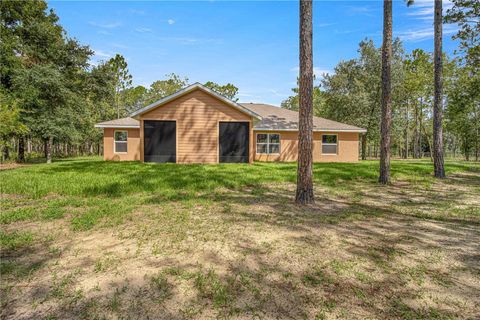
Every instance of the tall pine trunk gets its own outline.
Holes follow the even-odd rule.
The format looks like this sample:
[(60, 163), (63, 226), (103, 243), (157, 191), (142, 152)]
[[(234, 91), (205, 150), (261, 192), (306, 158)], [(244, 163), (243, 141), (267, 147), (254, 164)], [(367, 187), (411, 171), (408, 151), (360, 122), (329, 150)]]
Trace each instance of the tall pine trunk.
[(434, 95), (433, 118), (433, 152), (434, 172), (434, 176), (438, 178), (445, 178), (443, 147), (443, 128), (442, 124), (443, 110), (443, 81), (442, 42), (442, 0), (435, 0), (434, 15)]
[(46, 159), (47, 163), (52, 163), (52, 155), (53, 141), (53, 137), (49, 137), (46, 143), (45, 147)]
[(8, 145), (4, 145), (3, 147), (2, 154), (2, 161), (6, 161), (8, 160), (10, 156), (9, 149)]
[(382, 112), (381, 129), (380, 152), (380, 169), (379, 182), (383, 184), (388, 184), (390, 181), (390, 149), (391, 139), (390, 135), (391, 127), (391, 71), (392, 49), (392, 0), (384, 0), (384, 12), (383, 33), (382, 56)]
[(314, 202), (313, 186), (313, 93), (313, 62), (312, 39), (313, 30), (312, 27), (312, 0), (300, 0), (300, 48), (299, 52), (300, 64), (299, 95), (299, 118), (298, 151), (297, 187), (296, 194), (296, 203), (301, 204), (308, 204)]
[(22, 136), (20, 136), (18, 140), (18, 151), (17, 162), (21, 163), (25, 162), (25, 138)]
[(361, 158), (362, 160), (366, 160), (366, 156), (367, 140), (366, 133), (363, 133), (361, 137)]
[(408, 108), (409, 103), (407, 99), (407, 102), (405, 106), (405, 123), (404, 142), (404, 151), (403, 158), (406, 159), (408, 158), (409, 141), (408, 132), (409, 127)]
[(418, 107), (418, 103), (415, 103), (414, 122), (414, 134), (413, 149), (414, 147), (413, 153), (413, 157), (418, 159), (419, 157), (420, 159), (420, 139), (419, 120)]

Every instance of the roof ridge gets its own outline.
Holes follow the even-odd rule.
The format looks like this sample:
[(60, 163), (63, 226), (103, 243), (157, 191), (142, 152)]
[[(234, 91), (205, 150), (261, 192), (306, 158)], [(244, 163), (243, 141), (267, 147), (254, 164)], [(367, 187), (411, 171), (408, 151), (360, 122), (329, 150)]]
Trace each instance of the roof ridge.
[(255, 112), (232, 100), (226, 97), (198, 82), (196, 82), (183, 88), (179, 90), (172, 94), (162, 98), (144, 107), (137, 110), (130, 114), (131, 117), (135, 117), (160, 106), (176, 99), (196, 89), (200, 89), (209, 94), (229, 105), (234, 108), (238, 109), (240, 111), (248, 114), (260, 120), (261, 120), (261, 116)]

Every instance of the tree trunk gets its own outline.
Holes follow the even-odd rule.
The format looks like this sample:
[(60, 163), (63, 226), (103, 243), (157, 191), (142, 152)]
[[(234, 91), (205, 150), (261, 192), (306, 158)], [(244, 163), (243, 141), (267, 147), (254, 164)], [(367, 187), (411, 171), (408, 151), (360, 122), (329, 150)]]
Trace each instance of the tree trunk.
[(46, 159), (47, 163), (52, 163), (52, 151), (53, 141), (53, 137), (49, 137), (47, 142), (46, 143)]
[(2, 161), (6, 161), (8, 160), (10, 156), (9, 151), (9, 147), (6, 145), (4, 145), (2, 152)]
[(366, 160), (366, 154), (367, 140), (366, 133), (363, 133), (361, 139), (361, 158), (362, 160)]
[(21, 163), (25, 162), (25, 138), (22, 136), (20, 136), (18, 140), (18, 151), (17, 162)]
[(426, 131), (425, 127), (423, 127), (423, 131), (427, 141), (428, 147), (429, 145), (430, 157), (431, 161), (433, 162), (434, 160), (432, 152), (432, 145), (430, 141), (429, 136)]
[(390, 181), (390, 149), (391, 139), (390, 135), (391, 127), (391, 71), (392, 49), (392, 0), (384, 0), (383, 44), (382, 45), (382, 115), (381, 128), (380, 151), (380, 167), (379, 182), (382, 184), (388, 184)]
[(406, 105), (405, 112), (405, 118), (406, 124), (405, 128), (404, 141), (404, 153), (403, 158), (406, 159), (408, 158), (408, 150), (409, 146), (408, 139), (409, 139), (408, 134), (409, 125), (408, 116), (408, 100)]
[(418, 103), (415, 104), (414, 123), (415, 124), (414, 131), (414, 139), (413, 146), (414, 150), (413, 153), (414, 153), (413, 157), (418, 159), (419, 157), (420, 159), (420, 139), (419, 122), (418, 107)]
[(313, 63), (312, 40), (313, 29), (312, 28), (312, 0), (300, 0), (300, 50), (299, 54), (300, 62), (299, 97), (299, 106), (298, 163), (297, 178), (296, 203), (301, 204), (308, 204), (314, 202), (313, 186), (313, 91)]
[(433, 152), (434, 172), (434, 176), (438, 178), (445, 178), (443, 147), (443, 128), (442, 124), (443, 110), (443, 80), (442, 43), (442, 0), (435, 0), (434, 15), (434, 95), (433, 118)]

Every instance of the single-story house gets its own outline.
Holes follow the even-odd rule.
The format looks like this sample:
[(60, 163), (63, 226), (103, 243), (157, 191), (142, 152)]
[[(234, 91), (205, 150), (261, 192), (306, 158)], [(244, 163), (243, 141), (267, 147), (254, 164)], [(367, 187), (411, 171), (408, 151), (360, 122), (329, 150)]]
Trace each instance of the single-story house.
[[(267, 161), (296, 161), (298, 149), (298, 112), (266, 104), (250, 103), (238, 103), (224, 97), (199, 83), (195, 83), (175, 93), (134, 112), (130, 117), (99, 123), (94, 126), (104, 130), (104, 160), (137, 160), (146, 162), (211, 163)], [(313, 157), (314, 162), (358, 162), (359, 152), (359, 134), (367, 131), (364, 129), (314, 116)]]

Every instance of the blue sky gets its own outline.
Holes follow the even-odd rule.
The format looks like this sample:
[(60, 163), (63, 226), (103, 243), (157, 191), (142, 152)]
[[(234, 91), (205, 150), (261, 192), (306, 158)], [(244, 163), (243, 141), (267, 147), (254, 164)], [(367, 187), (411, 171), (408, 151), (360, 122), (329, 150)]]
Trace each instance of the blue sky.
[[(126, 58), (135, 84), (146, 86), (172, 72), (189, 78), (190, 83), (212, 81), (222, 84), (230, 82), (239, 88), (239, 100), (245, 102), (263, 102), (277, 105), (291, 94), (291, 88), (295, 86), (298, 69), (298, 1), (207, 1), (203, 2), (125, 1), (52, 1), (48, 3), (60, 17), (60, 22), (71, 36), (88, 45), (96, 52), (93, 61), (106, 60), (118, 53)], [(362, 39), (372, 38), (379, 47), (381, 43), (382, 25), (382, 1), (314, 1), (314, 64), (316, 73), (331, 72), (339, 61), (356, 57), (358, 44)], [(433, 51), (433, 1), (417, 1), (413, 7), (407, 8), (404, 1), (394, 1), (393, 12), (394, 36), (402, 37), (407, 52), (417, 48)], [(444, 25), (444, 50), (451, 54), (457, 45), (451, 38), (456, 29), (454, 25)], [(448, 8), (452, 4), (444, 1), (444, 7)]]

